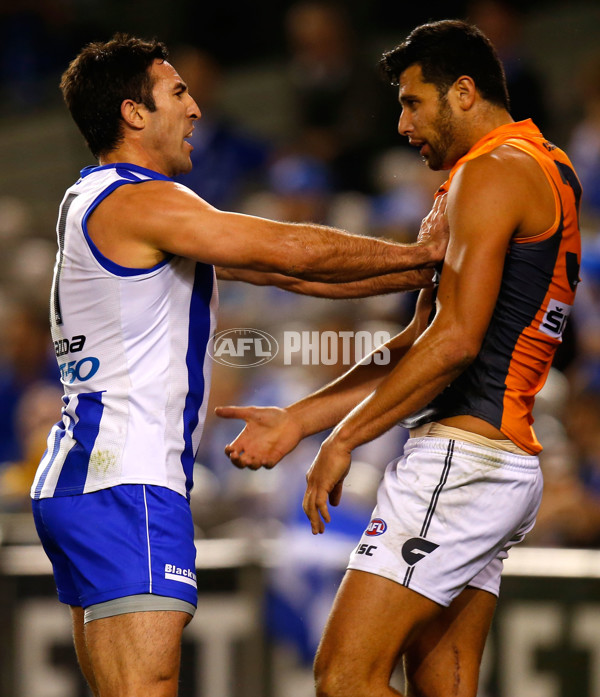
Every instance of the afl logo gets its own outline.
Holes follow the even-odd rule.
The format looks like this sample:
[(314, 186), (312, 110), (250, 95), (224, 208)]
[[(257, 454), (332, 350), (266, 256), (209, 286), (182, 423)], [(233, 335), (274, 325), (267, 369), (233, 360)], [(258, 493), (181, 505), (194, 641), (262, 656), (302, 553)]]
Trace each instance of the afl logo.
[(274, 337), (264, 331), (250, 328), (233, 328), (235, 329), (224, 330), (214, 335), (207, 347), (208, 353), (214, 361), (228, 366), (242, 368), (255, 367), (271, 361), (277, 355), (279, 347)]
[(378, 536), (384, 533), (387, 529), (387, 525), (384, 520), (379, 518), (374, 518), (370, 523), (365, 532), (366, 536)]

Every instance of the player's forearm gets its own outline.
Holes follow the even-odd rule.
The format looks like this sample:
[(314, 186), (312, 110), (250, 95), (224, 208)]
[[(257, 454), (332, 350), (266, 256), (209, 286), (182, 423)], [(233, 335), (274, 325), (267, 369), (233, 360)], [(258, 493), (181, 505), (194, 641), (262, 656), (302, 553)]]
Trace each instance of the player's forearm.
[(361, 298), (390, 293), (414, 290), (433, 286), (433, 271), (429, 269), (424, 269), (386, 274), (358, 281), (342, 283), (330, 283), (314, 281), (308, 281), (280, 274), (218, 267), (217, 276), (223, 280), (236, 280), (262, 286), (267, 285), (272, 285), (294, 293), (332, 299), (340, 299)]
[(352, 410), (373, 392), (377, 387), (391, 372), (408, 350), (414, 339), (415, 324), (411, 324), (400, 334), (394, 337), (388, 342), (371, 353), (367, 360), (354, 366), (344, 374), (321, 389), (286, 408), (292, 417), (300, 426), (304, 437), (320, 432), (336, 425)]
[[(436, 234), (420, 234), (415, 244), (405, 244), (353, 234), (337, 229), (320, 225), (279, 222), (263, 218), (218, 210), (191, 193), (176, 187), (162, 187), (156, 191), (150, 185), (132, 188), (146, 194), (143, 198), (132, 196), (138, 213), (134, 230), (144, 229), (144, 240), (156, 249), (217, 266), (263, 272), (274, 272), (308, 281), (343, 283), (406, 270), (432, 267), (443, 258), (447, 241), (442, 225), (434, 226)], [(152, 193), (161, 195), (161, 215), (154, 214)]]
[(290, 257), (281, 271), (285, 274), (307, 281), (322, 281), (328, 283), (345, 283), (408, 270), (431, 267), (440, 260), (438, 247), (428, 241), (411, 244), (402, 244), (386, 240), (363, 237), (328, 228), (316, 226), (299, 226), (295, 234), (290, 236)]
[(298, 279), (292, 279), (288, 282), (277, 283), (278, 286), (294, 293), (332, 299), (355, 299), (400, 292), (410, 291), (433, 287), (433, 269), (416, 269), (413, 270), (380, 275), (361, 280), (342, 283), (332, 283), (305, 281)]
[[(366, 237), (319, 225), (282, 223), (245, 215), (209, 210), (205, 212), (205, 229), (211, 229), (210, 238), (203, 238), (201, 247), (195, 253), (198, 259), (219, 266), (263, 272), (273, 272), (305, 280), (329, 283), (343, 283), (411, 269), (431, 267), (443, 257), (445, 243), (427, 238), (413, 244), (402, 244), (386, 240)], [(187, 257), (185, 243), (197, 245), (200, 239), (194, 232), (184, 237), (180, 232), (179, 239), (180, 250), (175, 252)]]
[(384, 377), (387, 371), (378, 365), (379, 371), (371, 370), (367, 376), (366, 368), (360, 369), (353, 369), (341, 378), (309, 396), (287, 407), (291, 417), (300, 425), (303, 438), (320, 432), (334, 426), (373, 391)]
[(363, 362), (354, 366), (342, 376), (320, 390), (288, 407), (302, 429), (304, 436), (319, 432), (336, 425), (378, 388), (381, 383), (389, 381), (396, 368), (426, 328), (433, 301), (433, 290), (426, 289), (421, 291), (412, 321), (403, 331), (370, 354), (371, 359), (368, 364)]
[(388, 376), (379, 383), (378, 387), (339, 422), (331, 437), (346, 449), (351, 450), (380, 436), (404, 418), (424, 407), (465, 370), (477, 353), (460, 335), (460, 331), (451, 330), (447, 332), (428, 332), (411, 348)]

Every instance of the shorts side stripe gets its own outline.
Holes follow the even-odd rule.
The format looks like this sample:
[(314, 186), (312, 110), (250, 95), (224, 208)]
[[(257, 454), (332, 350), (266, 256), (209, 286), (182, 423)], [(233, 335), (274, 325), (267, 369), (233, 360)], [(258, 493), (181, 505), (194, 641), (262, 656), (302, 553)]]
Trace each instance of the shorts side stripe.
[(148, 508), (147, 504), (146, 491), (146, 485), (143, 485), (143, 491), (145, 512), (146, 524), (147, 545), (148, 557), (149, 584), (149, 593), (152, 593), (152, 573), (151, 550), (150, 544), (149, 525)]
[[(440, 494), (447, 481), (449, 472), (451, 465), (455, 441), (450, 439), (441, 476), (432, 496), (419, 537), (425, 538), (431, 523)], [(415, 567), (413, 565), (408, 568), (405, 575), (403, 583), (404, 587), (409, 587)]]
[(447, 480), (451, 464), (455, 441), (450, 439), (447, 451), (444, 466), (440, 480), (433, 494), (420, 534), (421, 537), (426, 537), (440, 494)]

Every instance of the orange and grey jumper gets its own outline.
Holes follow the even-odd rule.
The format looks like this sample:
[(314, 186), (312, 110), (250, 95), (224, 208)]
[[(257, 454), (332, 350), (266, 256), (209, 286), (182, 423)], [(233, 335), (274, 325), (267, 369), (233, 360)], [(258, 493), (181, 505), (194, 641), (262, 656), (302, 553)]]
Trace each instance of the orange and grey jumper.
[(406, 427), (413, 428), (428, 422), (461, 415), (475, 416), (493, 425), (526, 452), (536, 454), (542, 449), (532, 427), (534, 398), (545, 382), (574, 300), (579, 277), (581, 250), (579, 226), (580, 183), (567, 155), (545, 138), (530, 119), (505, 125), (493, 130), (475, 144), (467, 154), (456, 163), (438, 194), (446, 192), (451, 186), (453, 177), (463, 164), (502, 145), (510, 145), (528, 154), (536, 160), (553, 188), (556, 209), (555, 220), (550, 228), (537, 236), (526, 238), (513, 237), (507, 249), (501, 285), (495, 308), (478, 355), (471, 365), (426, 407), (402, 422)]

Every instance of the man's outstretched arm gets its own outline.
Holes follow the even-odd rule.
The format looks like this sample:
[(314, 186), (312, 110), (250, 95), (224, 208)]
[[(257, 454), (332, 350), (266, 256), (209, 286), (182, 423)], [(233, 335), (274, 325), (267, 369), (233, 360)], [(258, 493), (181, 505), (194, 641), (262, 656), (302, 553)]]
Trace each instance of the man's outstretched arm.
[[(90, 232), (100, 251), (114, 261), (128, 266), (149, 267), (161, 261), (168, 253), (221, 267), (278, 273), (305, 280), (342, 283), (410, 269), (430, 267), (442, 259), (447, 242), (446, 234), (437, 235), (423, 230), (415, 244), (407, 244), (350, 234), (344, 231), (320, 225), (283, 223), (262, 218), (217, 210), (189, 190), (172, 182), (149, 181), (120, 187), (99, 205), (90, 219)], [(444, 210), (443, 201), (433, 206), (432, 218)]]
[(261, 272), (244, 269), (236, 269), (217, 267), (216, 271), (218, 280), (240, 281), (259, 286), (274, 286), (297, 294), (330, 299), (343, 299), (360, 298), (433, 287), (434, 270), (430, 269), (418, 269), (395, 273), (391, 273), (360, 280), (342, 283), (329, 283), (314, 281), (308, 281), (294, 277), (276, 273)]
[(304, 438), (329, 428), (335, 425), (374, 390), (407, 351), (420, 333), (425, 329), (432, 302), (432, 290), (423, 290), (420, 295), (414, 317), (405, 330), (374, 351), (364, 360), (321, 389), (285, 408), (271, 407), (216, 407), (216, 415), (225, 418), (243, 419), (247, 422), (245, 428), (233, 442), (226, 446), (225, 452), (237, 467), (256, 469), (261, 467), (272, 468)]
[[(357, 298), (433, 287), (434, 272), (432, 268), (414, 269), (393, 273), (384, 274), (349, 282), (327, 282), (311, 281), (288, 275), (237, 268), (227, 268), (219, 266), (216, 274), (220, 280), (237, 280), (260, 286), (271, 285), (294, 293), (332, 299)], [(448, 237), (448, 224), (445, 212), (445, 197), (440, 197), (430, 212), (422, 222), (416, 241), (422, 244), (432, 240), (437, 240), (442, 244)]]

